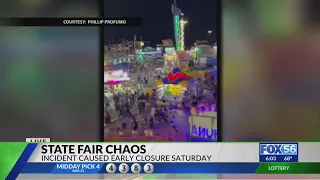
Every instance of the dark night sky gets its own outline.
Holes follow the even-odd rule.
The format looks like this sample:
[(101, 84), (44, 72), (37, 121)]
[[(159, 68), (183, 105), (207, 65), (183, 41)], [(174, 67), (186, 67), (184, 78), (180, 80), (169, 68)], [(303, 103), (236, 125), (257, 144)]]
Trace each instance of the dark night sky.
[[(138, 27), (106, 27), (104, 31), (105, 35), (105, 44), (107, 45), (110, 39), (115, 39), (115, 43), (119, 43), (122, 37), (126, 40), (133, 40), (133, 34), (136, 33), (139, 40), (141, 35), (144, 41), (151, 41), (153, 46), (156, 44), (162, 44), (161, 40), (169, 38), (174, 39), (173, 24), (173, 18), (171, 10), (171, 6), (174, 0), (105, 0), (104, 7), (105, 17), (142, 17), (142, 26)], [(181, 9), (184, 14), (185, 18), (188, 22), (186, 26), (185, 34), (186, 46), (189, 46), (193, 44), (195, 40), (208, 40), (210, 37), (210, 42), (216, 42), (217, 20), (217, 0), (177, 0), (178, 7)], [(212, 29), (213, 33), (209, 38), (207, 31)]]

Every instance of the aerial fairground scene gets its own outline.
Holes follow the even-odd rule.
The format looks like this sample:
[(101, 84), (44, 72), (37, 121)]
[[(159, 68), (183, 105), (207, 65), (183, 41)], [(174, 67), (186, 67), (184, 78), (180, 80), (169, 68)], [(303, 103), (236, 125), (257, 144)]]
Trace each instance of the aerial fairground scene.
[(139, 27), (110, 27), (104, 29), (104, 116), (105, 142), (217, 142), (217, 113), (216, 109), (217, 95), (217, 44), (216, 40), (217, 24), (216, 16), (217, 6), (215, 0), (203, 0), (199, 3), (191, 0), (176, 0), (154, 1), (141, 0), (137, 1), (124, 1), (125, 7), (116, 1), (109, 1), (105, 6), (105, 17), (140, 17), (143, 23)]

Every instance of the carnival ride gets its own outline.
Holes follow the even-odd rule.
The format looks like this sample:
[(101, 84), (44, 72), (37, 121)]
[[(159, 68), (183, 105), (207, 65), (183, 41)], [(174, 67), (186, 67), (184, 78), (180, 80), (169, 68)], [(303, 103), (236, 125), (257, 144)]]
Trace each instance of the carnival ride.
[(182, 18), (183, 14), (180, 8), (178, 8), (176, 0), (174, 0), (172, 6), (173, 19), (174, 29), (175, 39), (176, 47), (176, 51), (184, 51), (184, 28), (187, 23), (187, 21), (186, 21)]

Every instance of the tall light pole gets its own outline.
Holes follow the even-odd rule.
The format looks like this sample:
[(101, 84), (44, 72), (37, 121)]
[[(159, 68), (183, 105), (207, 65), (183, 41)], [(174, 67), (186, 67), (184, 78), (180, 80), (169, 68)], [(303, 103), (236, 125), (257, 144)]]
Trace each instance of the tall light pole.
[(210, 41), (211, 37), (210, 39), (212, 32), (212, 30), (208, 30), (207, 32), (209, 37), (208, 38), (209, 43), (210, 45)]

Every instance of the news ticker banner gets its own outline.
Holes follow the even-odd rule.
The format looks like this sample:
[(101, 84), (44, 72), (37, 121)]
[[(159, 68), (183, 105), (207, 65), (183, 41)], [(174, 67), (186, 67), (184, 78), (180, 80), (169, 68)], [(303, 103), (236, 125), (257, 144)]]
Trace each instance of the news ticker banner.
[(0, 18), (0, 26), (141, 26), (142, 22), (141, 18), (87, 18)]
[[(0, 144), (0, 169), (0, 179), (14, 179), (20, 174), (227, 174), (236, 173), (247, 174), (251, 173), (260, 174), (320, 174), (320, 143), (38, 143), (9, 143), (5, 142)], [(284, 156), (295, 156), (296, 153), (298, 162), (287, 157), (284, 163)], [(261, 156), (269, 155), (268, 162), (261, 161)]]

